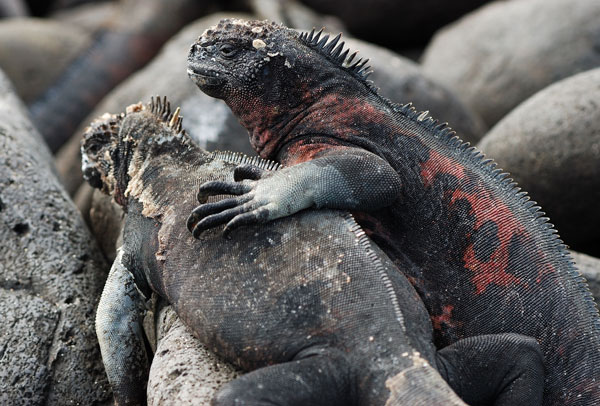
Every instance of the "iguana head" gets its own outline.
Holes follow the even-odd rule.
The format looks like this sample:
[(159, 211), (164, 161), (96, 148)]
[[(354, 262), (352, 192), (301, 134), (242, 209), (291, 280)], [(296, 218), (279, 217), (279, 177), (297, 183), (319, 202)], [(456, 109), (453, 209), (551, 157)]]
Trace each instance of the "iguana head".
[(81, 144), (82, 164), (83, 177), (92, 187), (100, 189), (107, 194), (112, 194), (115, 188), (114, 170), (115, 166), (115, 152), (120, 144), (119, 139), (119, 135), (120, 125), (125, 115), (123, 114), (112, 114), (106, 113), (95, 120), (85, 129), (83, 139)]
[(224, 100), (251, 134), (251, 143), (261, 156), (270, 157), (277, 146), (309, 107), (328, 93), (339, 93), (343, 88), (364, 87), (368, 69), (365, 65), (366, 61), (358, 60), (351, 64), (355, 54), (348, 57), (348, 49), (344, 50), (344, 43), (339, 41), (341, 34), (330, 40), (328, 35), (313, 32), (301, 33), (278, 24), (266, 21), (247, 21), (236, 19), (223, 19), (215, 26), (205, 31), (191, 47), (188, 58), (188, 74), (201, 90), (211, 96)]
[(140, 103), (128, 106), (125, 113), (117, 114), (106, 113), (92, 122), (85, 130), (81, 146), (83, 176), (91, 186), (101, 190), (108, 195), (112, 195), (117, 203), (125, 206), (127, 201), (126, 192), (131, 175), (142, 169), (145, 158), (156, 155), (168, 150), (173, 144), (185, 145), (190, 141), (181, 126), (181, 119), (178, 109), (171, 114), (170, 105), (166, 99), (156, 98), (147, 105)]
[[(188, 58), (188, 73), (192, 79), (203, 91), (212, 96), (223, 99), (254, 95), (264, 91), (265, 67), (276, 59), (281, 54), (280, 45), (298, 34), (278, 24), (262, 21), (248, 21), (237, 19), (223, 19), (215, 26), (205, 31), (199, 39), (192, 45)], [(259, 79), (257, 75), (262, 76), (263, 80)]]

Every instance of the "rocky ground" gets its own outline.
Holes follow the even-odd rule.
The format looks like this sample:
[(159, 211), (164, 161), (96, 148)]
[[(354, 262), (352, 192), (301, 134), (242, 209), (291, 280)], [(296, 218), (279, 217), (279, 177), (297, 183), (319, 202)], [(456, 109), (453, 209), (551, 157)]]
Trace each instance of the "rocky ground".
[[(596, 298), (600, 298), (600, 239), (595, 232), (600, 226), (600, 17), (600, 3), (596, 0), (542, 0), (380, 1), (364, 9), (364, 2), (329, 2), (278, 0), (230, 0), (225, 2), (189, 0), (49, 1), (0, 0), (0, 239), (0, 326), (0, 404), (15, 405), (62, 404), (101, 405), (112, 403), (93, 328), (95, 307), (118, 242), (122, 213), (106, 198), (82, 183), (79, 152), (81, 131), (92, 118), (158, 94), (168, 96), (173, 104), (181, 106), (184, 127), (203, 148), (235, 150), (252, 154), (245, 132), (224, 104), (202, 94), (186, 76), (186, 56), (190, 44), (206, 29), (225, 16), (276, 20), (301, 30), (324, 26), (331, 32), (344, 31), (348, 46), (371, 60), (373, 80), (385, 96), (398, 103), (412, 102), (418, 110), (429, 110), (433, 117), (449, 122), (461, 138), (476, 145), (501, 165), (544, 209), (561, 234)], [(156, 303), (155, 311), (148, 314), (146, 328), (155, 352), (148, 388), (148, 404), (205, 404), (217, 388), (239, 372), (222, 363), (196, 341), (165, 303)]]

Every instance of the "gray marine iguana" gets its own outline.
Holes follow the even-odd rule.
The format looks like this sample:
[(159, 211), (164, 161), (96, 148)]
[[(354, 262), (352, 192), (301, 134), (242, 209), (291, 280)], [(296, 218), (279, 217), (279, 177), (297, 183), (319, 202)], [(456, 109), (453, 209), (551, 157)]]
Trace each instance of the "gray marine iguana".
[(398, 105), (380, 96), (368, 78), (368, 62), (349, 55), (339, 35), (332, 39), (320, 32), (300, 33), (275, 23), (227, 19), (208, 30), (192, 45), (188, 58), (188, 72), (192, 80), (207, 94), (224, 100), (249, 132), (251, 144), (261, 157), (272, 159), (287, 167), (270, 174), (245, 165), (236, 169), (235, 182), (210, 182), (199, 187), (201, 196), (230, 193), (239, 196), (201, 206), (190, 215), (195, 237), (205, 230), (224, 223), (227, 233), (239, 226), (269, 221), (313, 206), (350, 210), (369, 236), (394, 262), (406, 255), (417, 265), (405, 272), (423, 300), (432, 319), (438, 349), (468, 337), (512, 331), (536, 338), (543, 349), (546, 371), (544, 405), (600, 405), (600, 320), (593, 299), (564, 245), (537, 206), (497, 166), (472, 147), (460, 141), (446, 124), (439, 124), (424, 112), (417, 112), (410, 104)]
[[(232, 153), (209, 153), (196, 146), (182, 129), (178, 110), (171, 114), (168, 101), (159, 99), (148, 106), (132, 105), (125, 114), (101, 116), (86, 130), (82, 144), (82, 172), (91, 185), (112, 196), (126, 211), (122, 246), (110, 272), (97, 312), (97, 332), (106, 369), (118, 405), (144, 403), (144, 383), (149, 360), (140, 323), (144, 300), (153, 291), (170, 302), (183, 321), (200, 340), (227, 361), (251, 372), (225, 385), (212, 402), (217, 405), (464, 405), (439, 374), (454, 382), (463, 382), (456, 389), (468, 391), (475, 404), (483, 404), (501, 392), (502, 405), (539, 404), (542, 395), (543, 369), (540, 347), (534, 339), (514, 334), (470, 338), (437, 352), (433, 345), (431, 321), (417, 293), (392, 261), (367, 237), (349, 213), (337, 211), (309, 211), (267, 224), (248, 227), (226, 241), (219, 230), (209, 231), (196, 240), (185, 229), (184, 215), (196, 205), (194, 194), (181, 193), (209, 180), (233, 180), (234, 167), (247, 162), (265, 170), (275, 169), (273, 163)], [(477, 351), (481, 341), (494, 344), (483, 354)], [(408, 260), (401, 266), (414, 266)], [(496, 359), (487, 358), (493, 352)]]

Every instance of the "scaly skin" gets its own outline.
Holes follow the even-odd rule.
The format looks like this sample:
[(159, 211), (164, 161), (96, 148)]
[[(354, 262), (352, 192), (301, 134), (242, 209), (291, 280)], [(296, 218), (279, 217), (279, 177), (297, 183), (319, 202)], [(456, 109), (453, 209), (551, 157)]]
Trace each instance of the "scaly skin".
[(282, 171), (249, 178), (250, 168), (238, 168), (237, 182), (210, 182), (200, 187), (203, 196), (219, 193), (236, 193), (238, 203), (207, 204), (191, 214), (198, 222), (193, 235), (225, 222), (227, 232), (242, 225), (268, 221), (311, 207), (350, 209), (363, 228), (394, 262), (405, 255), (418, 266), (405, 273), (424, 301), (433, 322), (436, 345), (440, 348), (467, 337), (508, 332), (534, 337), (542, 346), (546, 370), (544, 405), (600, 405), (600, 320), (593, 299), (564, 246), (537, 206), (491, 162), (457, 138), (451, 130), (409, 106), (396, 105), (378, 95), (377, 91), (366, 79), (365, 60), (351, 64), (337, 38), (331, 40), (319, 34), (300, 34), (275, 23), (225, 20), (204, 33), (192, 47), (188, 60), (188, 74), (205, 93), (223, 99), (249, 131), (251, 144), (262, 157), (273, 159), (287, 166)]
[[(212, 403), (219, 405), (407, 405), (464, 405), (436, 370), (478, 404), (486, 402), (501, 389), (505, 398), (504, 405), (539, 404), (542, 394), (543, 364), (538, 343), (527, 337), (510, 334), (464, 340), (437, 353), (433, 345), (431, 323), (421, 300), (405, 277), (376, 245), (372, 244), (348, 213), (333, 211), (310, 211), (265, 225), (249, 227), (225, 241), (217, 229), (196, 240), (186, 232), (183, 216), (195, 206), (194, 196), (180, 191), (193, 189), (199, 180), (232, 180), (234, 167), (246, 161), (257, 165), (256, 170), (270, 170), (272, 163), (231, 153), (209, 153), (195, 146), (181, 128), (181, 119), (164, 100), (148, 107), (133, 105), (125, 115), (104, 115), (87, 129), (82, 147), (83, 171), (90, 184), (113, 196), (127, 211), (122, 246), (112, 268), (99, 305), (96, 323), (103, 359), (118, 404), (143, 404), (148, 361), (140, 322), (145, 298), (153, 291), (165, 298), (195, 335), (227, 361), (252, 372), (224, 386)], [(481, 348), (492, 342), (497, 363), (480, 356)], [(415, 266), (406, 259), (405, 267)], [(509, 356), (510, 365), (502, 359)]]

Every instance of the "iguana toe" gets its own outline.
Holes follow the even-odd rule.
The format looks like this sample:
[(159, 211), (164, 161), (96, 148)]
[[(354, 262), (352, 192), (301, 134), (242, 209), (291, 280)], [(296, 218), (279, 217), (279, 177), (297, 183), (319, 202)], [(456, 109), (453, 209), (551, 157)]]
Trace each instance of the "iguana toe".
[(228, 222), (223, 231), (223, 237), (228, 238), (231, 232), (235, 229), (239, 227), (253, 224), (264, 223), (270, 220), (270, 211), (269, 206), (271, 205), (267, 205), (250, 212), (245, 213), (235, 216), (232, 220)]
[(211, 181), (203, 183), (200, 187), (197, 196), (198, 203), (206, 203), (208, 197), (215, 195), (223, 194), (240, 195), (247, 193), (252, 190), (252, 185), (248, 183), (231, 182), (219, 181)]
[(247, 179), (252, 180), (256, 180), (261, 179), (264, 174), (269, 172), (265, 170), (254, 165), (248, 164), (244, 164), (246, 165), (241, 165), (235, 168), (233, 176), (235, 181), (239, 181)]
[(194, 227), (192, 232), (195, 238), (197, 238), (204, 231), (211, 228), (224, 224), (228, 222), (237, 216), (245, 213), (252, 210), (252, 206), (245, 204), (244, 205), (231, 208), (223, 211), (219, 213), (209, 215), (200, 220)]

